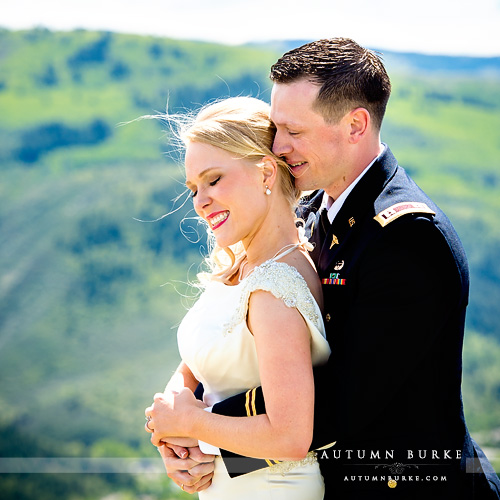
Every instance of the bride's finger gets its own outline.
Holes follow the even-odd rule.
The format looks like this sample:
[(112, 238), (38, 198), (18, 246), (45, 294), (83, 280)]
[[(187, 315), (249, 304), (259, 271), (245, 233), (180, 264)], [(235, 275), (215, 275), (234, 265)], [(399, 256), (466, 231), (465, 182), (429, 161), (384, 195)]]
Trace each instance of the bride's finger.
[(147, 416), (146, 419), (145, 428), (146, 432), (151, 433), (155, 432), (154, 431), (154, 426), (152, 422), (152, 418), (151, 416)]

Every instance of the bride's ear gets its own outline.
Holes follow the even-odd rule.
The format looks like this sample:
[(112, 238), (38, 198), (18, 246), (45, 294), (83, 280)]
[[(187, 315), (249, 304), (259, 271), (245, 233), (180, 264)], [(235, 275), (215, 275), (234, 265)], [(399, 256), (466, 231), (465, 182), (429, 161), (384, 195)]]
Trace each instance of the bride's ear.
[(276, 160), (271, 156), (265, 156), (259, 164), (261, 168), (263, 177), (263, 185), (271, 190), (272, 190), (277, 178), (278, 166)]

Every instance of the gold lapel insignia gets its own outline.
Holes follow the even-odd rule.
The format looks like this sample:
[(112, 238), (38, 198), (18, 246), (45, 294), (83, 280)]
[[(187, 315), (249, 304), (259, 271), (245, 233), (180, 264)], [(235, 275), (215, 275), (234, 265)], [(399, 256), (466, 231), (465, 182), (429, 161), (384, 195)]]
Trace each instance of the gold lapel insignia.
[(348, 221), (351, 228), (355, 223), (355, 220), (352, 216)]
[(335, 236), (337, 235), (332, 235), (332, 241), (330, 246), (330, 250), (335, 244), (339, 244), (339, 241), (337, 237)]

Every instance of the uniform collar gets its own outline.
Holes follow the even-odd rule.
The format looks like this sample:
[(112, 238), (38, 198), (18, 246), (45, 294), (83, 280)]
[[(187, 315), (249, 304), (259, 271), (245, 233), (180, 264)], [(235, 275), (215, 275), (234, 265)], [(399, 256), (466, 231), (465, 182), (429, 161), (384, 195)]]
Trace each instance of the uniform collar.
[(325, 192), (323, 195), (323, 200), (319, 211), (326, 208), (329, 221), (331, 224), (342, 207), (345, 201), (351, 192), (361, 179), (365, 175), (375, 162), (381, 158), (385, 153), (387, 149), (387, 145), (382, 143), (381, 146), (382, 146), (381, 153), (376, 157), (370, 163), (361, 173), (341, 194), (335, 201)]

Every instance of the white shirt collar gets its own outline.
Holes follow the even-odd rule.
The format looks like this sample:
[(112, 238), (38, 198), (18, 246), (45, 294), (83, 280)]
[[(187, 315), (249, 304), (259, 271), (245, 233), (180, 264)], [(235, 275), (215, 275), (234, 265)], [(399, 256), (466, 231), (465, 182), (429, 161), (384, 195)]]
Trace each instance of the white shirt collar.
[(375, 162), (385, 151), (387, 147), (385, 144), (382, 144), (382, 150), (380, 154), (372, 160), (372, 161), (361, 173), (342, 193), (336, 200), (333, 200), (325, 191), (320, 209), (321, 211), (325, 206), (328, 211), (327, 215), (331, 224), (336, 216), (337, 215), (349, 194), (354, 188), (359, 181), (366, 173)]

